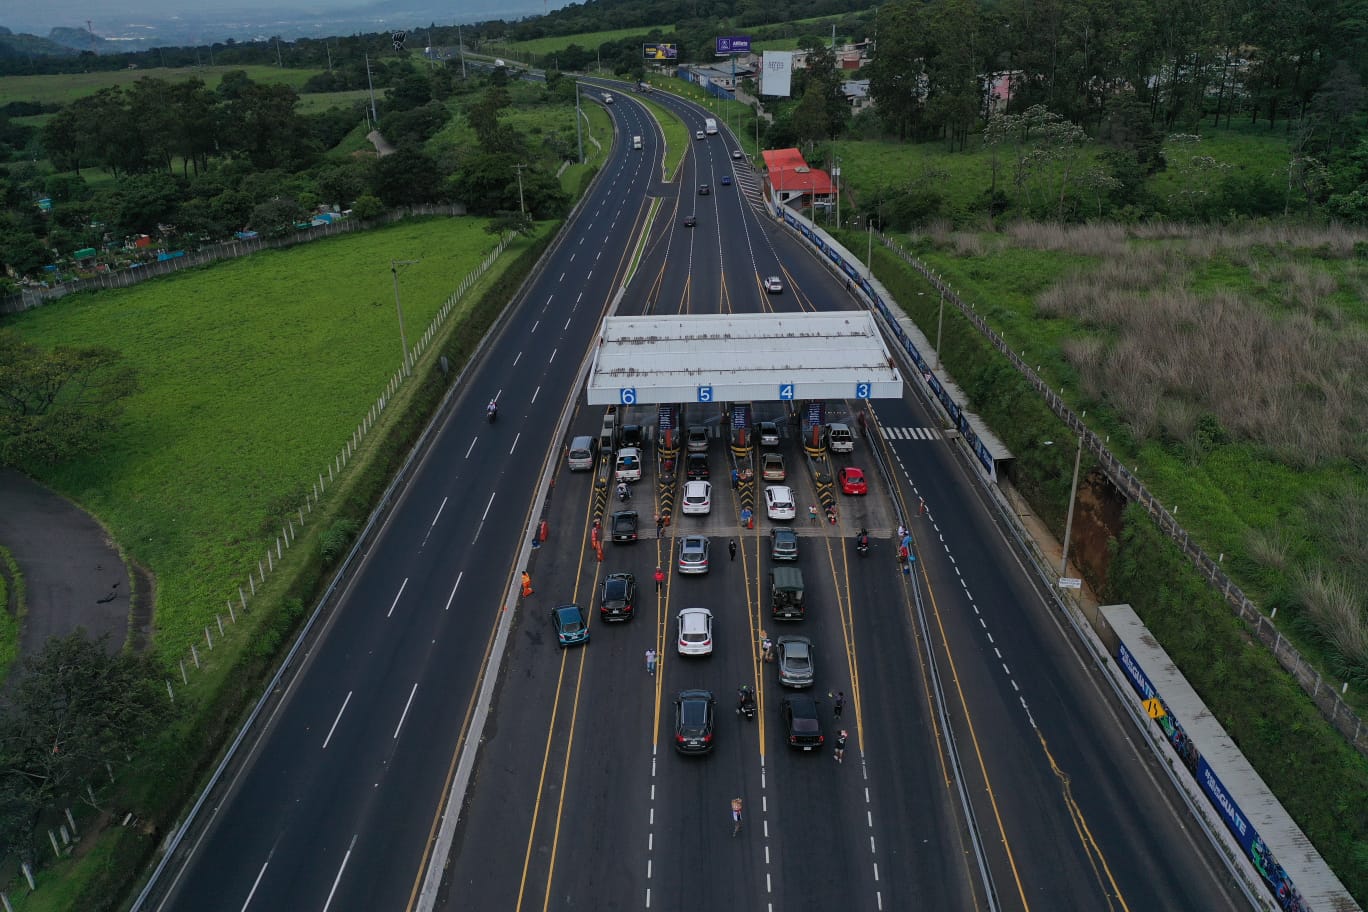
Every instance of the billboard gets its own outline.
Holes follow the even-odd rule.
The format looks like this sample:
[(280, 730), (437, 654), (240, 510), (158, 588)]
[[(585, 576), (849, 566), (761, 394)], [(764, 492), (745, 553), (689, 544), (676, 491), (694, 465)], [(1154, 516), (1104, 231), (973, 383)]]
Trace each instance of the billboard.
[(770, 96), (789, 97), (791, 93), (791, 76), (794, 53), (790, 51), (766, 51), (763, 55), (762, 72), (760, 94)]
[(644, 59), (648, 61), (673, 61), (677, 59), (677, 45), (672, 43), (661, 43), (657, 44), (649, 43), (644, 45)]
[(751, 36), (730, 36), (728, 37), (717, 37), (715, 41), (716, 45), (715, 52), (716, 56), (726, 56), (734, 54), (745, 54), (751, 52)]

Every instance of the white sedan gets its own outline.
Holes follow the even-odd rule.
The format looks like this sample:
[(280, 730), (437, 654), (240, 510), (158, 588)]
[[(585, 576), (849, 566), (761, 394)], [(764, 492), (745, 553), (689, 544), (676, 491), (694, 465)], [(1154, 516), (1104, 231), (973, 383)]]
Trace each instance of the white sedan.
[(688, 481), (684, 488), (682, 503), (682, 512), (686, 515), (705, 515), (710, 513), (711, 505), (711, 484), (706, 481)]
[(768, 518), (776, 520), (790, 520), (796, 517), (796, 509), (792, 490), (788, 486), (778, 485), (766, 486), (765, 495)]
[(678, 616), (678, 635), (677, 648), (680, 655), (707, 655), (713, 652), (713, 615), (708, 609), (699, 607), (689, 607), (680, 612)]
[(765, 290), (769, 293), (776, 294), (783, 292), (783, 284), (781, 280), (778, 276), (769, 276), (764, 281)]

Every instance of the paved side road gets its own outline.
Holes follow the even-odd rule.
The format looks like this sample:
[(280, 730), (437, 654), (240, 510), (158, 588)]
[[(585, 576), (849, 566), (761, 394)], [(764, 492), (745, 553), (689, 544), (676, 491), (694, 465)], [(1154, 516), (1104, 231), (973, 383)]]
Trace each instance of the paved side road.
[[(122, 650), (130, 630), (129, 574), (109, 536), (93, 517), (65, 498), (13, 469), (0, 469), (0, 544), (8, 549), (24, 575), (27, 594), (27, 613), (21, 625), (20, 656), (38, 654), (49, 637), (65, 635), (83, 626), (93, 638), (108, 633), (110, 651)], [(145, 601), (151, 592), (139, 593)]]

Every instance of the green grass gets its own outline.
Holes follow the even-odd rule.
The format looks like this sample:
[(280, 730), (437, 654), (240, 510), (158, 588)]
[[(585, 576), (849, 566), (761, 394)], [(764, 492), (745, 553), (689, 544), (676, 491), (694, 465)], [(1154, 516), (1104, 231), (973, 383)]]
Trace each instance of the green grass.
[[(0, 562), (5, 566), (0, 572), (0, 684), (6, 680), (10, 669), (17, 658), (20, 632), (20, 622), (24, 609), (24, 592), (23, 579), (20, 569), (7, 549), (0, 547)], [(9, 602), (12, 594), (17, 602), (15, 609), (19, 615), (11, 614)], [(11, 579), (15, 585), (10, 585)]]
[(315, 113), (335, 107), (349, 107), (358, 102), (369, 103), (370, 94), (367, 89), (322, 93), (302, 94), (295, 109), (302, 114)]
[(573, 44), (589, 50), (596, 50), (604, 43), (618, 41), (635, 36), (646, 36), (654, 31), (658, 34), (667, 37), (674, 34), (674, 26), (666, 24), (655, 27), (642, 27), (601, 31), (564, 36), (548, 37), (507, 43), (487, 42), (486, 51), (497, 53), (497, 49), (508, 49), (523, 55), (548, 55), (561, 51)]
[(432, 219), (257, 255), (116, 291), (77, 295), (9, 320), (28, 339), (45, 346), (103, 344), (119, 349), (140, 374), (144, 391), (130, 401), (121, 429), (95, 457), (36, 474), (101, 518), (131, 557), (151, 569), (158, 579), (157, 647), (167, 659), (178, 659), (273, 543), (285, 516), (297, 507), (369, 408), (400, 361), (390, 259), (418, 260), (402, 272), (400, 285), (409, 342), (415, 341), (449, 293), (495, 243), (479, 220)]
[(659, 125), (664, 136), (665, 148), (663, 171), (665, 181), (673, 180), (693, 140), (683, 122), (677, 115), (660, 105), (650, 101), (649, 94), (640, 96), (640, 98)]
[(254, 82), (266, 84), (284, 84), (299, 89), (308, 79), (323, 71), (308, 69), (285, 69), (269, 66), (245, 65), (241, 66), (215, 66), (121, 70), (76, 74), (17, 76), (0, 77), (0, 98), (45, 103), (65, 103), (112, 86), (129, 86), (140, 79), (149, 77), (175, 82), (197, 77), (204, 81), (209, 89), (216, 88), (226, 72), (243, 69)]

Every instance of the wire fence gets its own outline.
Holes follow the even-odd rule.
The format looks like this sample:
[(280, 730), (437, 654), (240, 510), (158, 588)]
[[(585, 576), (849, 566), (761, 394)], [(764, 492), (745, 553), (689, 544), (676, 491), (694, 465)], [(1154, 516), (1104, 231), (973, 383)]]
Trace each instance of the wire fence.
[(1131, 500), (1143, 505), (1158, 528), (1176, 544), (1204, 577), (1222, 595), (1231, 610), (1272, 653), (1282, 667), (1290, 673), (1334, 727), (1363, 755), (1368, 757), (1368, 728), (1342, 697), (1349, 687), (1346, 681), (1336, 688), (1283, 636), (1272, 618), (1259, 609), (1209, 555), (1193, 541), (1174, 516), (1143, 484), (1046, 382), (1009, 347), (1004, 339), (990, 327), (973, 306), (961, 300), (945, 278), (885, 235), (877, 234), (880, 243), (923, 276), (935, 288), (973, 324), (983, 337), (1015, 367), (1073, 433), (1082, 438), (1084, 447), (1092, 454), (1109, 480)]

